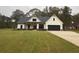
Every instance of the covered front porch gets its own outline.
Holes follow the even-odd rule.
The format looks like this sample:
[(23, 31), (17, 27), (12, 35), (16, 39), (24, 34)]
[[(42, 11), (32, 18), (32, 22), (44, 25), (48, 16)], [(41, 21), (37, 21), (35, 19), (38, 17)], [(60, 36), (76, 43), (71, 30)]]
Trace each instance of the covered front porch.
[(32, 30), (39, 29), (44, 29), (44, 24), (42, 23), (29, 23), (27, 24), (26, 25), (26, 29), (34, 29)]
[(19, 24), (17, 25), (17, 29), (24, 29), (33, 30), (37, 30), (35, 29), (39, 30), (37, 29), (43, 30), (44, 28), (44, 23), (27, 23), (25, 24)]

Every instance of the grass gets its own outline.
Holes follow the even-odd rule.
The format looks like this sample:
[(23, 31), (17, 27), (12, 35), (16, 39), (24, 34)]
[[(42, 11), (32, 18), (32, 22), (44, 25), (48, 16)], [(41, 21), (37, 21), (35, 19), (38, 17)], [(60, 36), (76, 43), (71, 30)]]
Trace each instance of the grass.
[(78, 30), (73, 30), (78, 33), (79, 33), (79, 28)]
[(13, 52), (17, 53), (18, 51), (18, 53), (22, 52), (26, 53), (25, 52), (29, 53), (27, 52), (37, 52), (35, 53), (39, 52), (37, 53), (42, 52), (51, 52), (49, 53), (56, 52), (79, 52), (79, 47), (76, 46), (71, 43), (68, 42), (56, 36), (45, 31), (41, 31), (31, 30), (32, 31), (28, 30), (23, 30), (25, 31), (21, 30), (17, 30), (5, 29), (1, 29), (0, 32), (0, 52), (6, 52), (4, 53), (8, 52), (12, 52), (15, 53)]
[(76, 30), (70, 30), (78, 33), (79, 33), (79, 29), (74, 29)]

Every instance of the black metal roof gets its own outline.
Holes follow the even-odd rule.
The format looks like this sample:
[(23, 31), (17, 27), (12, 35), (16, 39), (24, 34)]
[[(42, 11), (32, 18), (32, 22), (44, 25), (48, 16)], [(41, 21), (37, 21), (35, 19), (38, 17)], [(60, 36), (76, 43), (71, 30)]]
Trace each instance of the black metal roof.
[(45, 22), (51, 17), (38, 17), (40, 21), (41, 19), (41, 22)]
[[(17, 23), (25, 23), (33, 17), (23, 17), (25, 18), (20, 18)], [(50, 17), (36, 17), (42, 22), (46, 22)]]
[(29, 17), (23, 17), (25, 18), (20, 18), (17, 23), (25, 23), (31, 18)]

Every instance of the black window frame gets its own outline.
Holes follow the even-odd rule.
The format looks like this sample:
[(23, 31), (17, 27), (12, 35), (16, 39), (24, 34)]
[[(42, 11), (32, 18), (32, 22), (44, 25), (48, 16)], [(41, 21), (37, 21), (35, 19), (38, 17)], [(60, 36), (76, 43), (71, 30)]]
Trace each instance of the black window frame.
[(53, 18), (53, 21), (55, 21), (55, 18)]
[(36, 21), (36, 19), (31, 19), (34, 21)]

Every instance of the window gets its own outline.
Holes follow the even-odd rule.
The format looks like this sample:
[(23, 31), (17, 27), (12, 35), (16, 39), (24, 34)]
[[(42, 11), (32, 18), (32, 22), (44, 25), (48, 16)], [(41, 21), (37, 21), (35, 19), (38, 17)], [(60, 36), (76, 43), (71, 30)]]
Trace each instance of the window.
[(55, 21), (55, 18), (53, 18), (53, 21)]
[(36, 21), (36, 19), (33, 19), (33, 21)]

